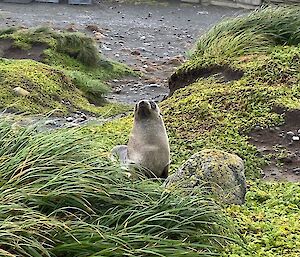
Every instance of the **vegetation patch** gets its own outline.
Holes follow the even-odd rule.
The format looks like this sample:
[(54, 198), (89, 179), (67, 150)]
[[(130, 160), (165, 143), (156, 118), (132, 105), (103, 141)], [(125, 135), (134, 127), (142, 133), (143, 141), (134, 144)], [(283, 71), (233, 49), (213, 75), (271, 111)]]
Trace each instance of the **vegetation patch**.
[(219, 207), (211, 200), (201, 194), (193, 195), (185, 195), (179, 191), (171, 193), (166, 192), (159, 182), (146, 179), (140, 174), (134, 179), (126, 172), (114, 166), (104, 155), (102, 142), (95, 143), (94, 136), (77, 129), (61, 130), (36, 134), (36, 127), (21, 129), (4, 122), (0, 122), (0, 151), (0, 201), (1, 205), (0, 222), (0, 254), (6, 256), (137, 256), (216, 256), (221, 246), (227, 245), (229, 239), (223, 236), (233, 236), (234, 231)]
[[(0, 51), (2, 58), (15, 59), (8, 61), (4, 59), (1, 61), (2, 69), (2, 77), (8, 77), (13, 74), (14, 82), (18, 86), (25, 89), (30, 92), (33, 92), (28, 99), (23, 97), (18, 97), (12, 93), (12, 86), (8, 87), (5, 83), (11, 83), (7, 80), (3, 80), (6, 94), (2, 92), (3, 98), (1, 108), (11, 108), (10, 103), (18, 102), (14, 106), (14, 110), (21, 111), (26, 111), (32, 113), (43, 113), (48, 111), (55, 107), (62, 109), (63, 112), (78, 109), (93, 113), (106, 115), (107, 111), (112, 108), (114, 110), (108, 115), (113, 115), (119, 112), (128, 110), (127, 107), (116, 104), (107, 104), (104, 99), (104, 95), (109, 91), (109, 87), (104, 82), (110, 79), (132, 74), (132, 71), (124, 65), (106, 60), (101, 57), (97, 48), (93, 40), (85, 35), (78, 33), (57, 32), (46, 28), (40, 28), (36, 29), (9, 29), (0, 31), (0, 38), (1, 44)], [(66, 92), (66, 87), (62, 84), (59, 90), (60, 81), (66, 80), (69, 86), (69, 90), (79, 89), (59, 97), (52, 95), (47, 95), (48, 91), (52, 91), (54, 83), (58, 94), (60, 90)], [(54, 76), (40, 76), (35, 78), (37, 83), (32, 87), (32, 83), (26, 83), (34, 78), (31, 74), (24, 71), (29, 70), (33, 73), (38, 72), (43, 73), (46, 69), (51, 70), (51, 74), (58, 73)], [(20, 62), (19, 59), (30, 59), (35, 61), (26, 61)], [(24, 64), (24, 69), (21, 69), (20, 63)], [(78, 96), (74, 98), (67, 98), (74, 95)], [(57, 81), (53, 77), (61, 77)], [(20, 72), (22, 74), (14, 74), (16, 72)], [(47, 97), (48, 101), (44, 102)]]
[[(279, 107), (286, 110), (299, 109), (300, 89), (300, 57), (299, 52), (300, 34), (298, 29), (300, 22), (299, 15), (300, 11), (299, 7), (283, 7), (273, 8), (269, 7), (262, 10), (253, 12), (249, 15), (225, 21), (217, 25), (199, 39), (196, 50), (192, 55), (191, 59), (176, 71), (171, 78), (171, 82), (181, 78), (192, 85), (174, 92), (172, 97), (165, 101), (162, 106), (166, 124), (175, 142), (180, 142), (181, 153), (187, 151), (189, 155), (203, 148), (214, 148), (226, 150), (237, 154), (246, 161), (246, 174), (248, 178), (259, 177), (261, 167), (266, 164), (266, 159), (261, 157), (256, 148), (248, 142), (248, 134), (255, 126), (270, 127), (283, 123), (284, 113), (278, 114), (272, 110)], [(227, 67), (234, 71), (240, 71), (244, 74), (236, 81), (225, 81), (216, 74), (206, 78), (199, 76), (196, 82), (195, 72), (207, 69), (211, 67)], [(175, 157), (175, 163), (182, 161), (181, 157)]]
[(227, 209), (229, 215), (231, 215), (235, 221), (237, 226), (247, 242), (247, 249), (237, 246), (237, 245), (226, 251), (222, 256), (238, 257), (278, 257), (287, 256), (296, 257), (300, 255), (300, 223), (299, 219), (300, 211), (300, 183), (274, 183), (257, 181), (250, 183), (250, 188), (248, 192), (245, 205), (241, 206), (232, 206)]

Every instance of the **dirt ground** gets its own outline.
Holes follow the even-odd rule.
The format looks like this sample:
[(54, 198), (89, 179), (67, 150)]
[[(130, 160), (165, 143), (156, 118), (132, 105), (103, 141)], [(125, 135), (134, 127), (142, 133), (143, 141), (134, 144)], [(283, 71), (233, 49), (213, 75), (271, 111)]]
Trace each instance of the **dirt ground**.
[(245, 10), (220, 7), (187, 4), (183, 4), (178, 1), (151, 1), (151, 4), (134, 4), (134, 0), (129, 3), (118, 3), (118, 1), (101, 1), (89, 6), (43, 3), (20, 4), (0, 3), (0, 27), (13, 26), (22, 26), (26, 27), (49, 26), (56, 28), (66, 28), (71, 31), (84, 31), (94, 36), (99, 43), (100, 50), (105, 57), (125, 63), (143, 74), (143, 76), (111, 81), (112, 93), (108, 95), (108, 99), (119, 102), (132, 103), (142, 99), (162, 100), (168, 93), (167, 80), (172, 73), (186, 58), (186, 54), (194, 45), (198, 37), (223, 18), (244, 14)]

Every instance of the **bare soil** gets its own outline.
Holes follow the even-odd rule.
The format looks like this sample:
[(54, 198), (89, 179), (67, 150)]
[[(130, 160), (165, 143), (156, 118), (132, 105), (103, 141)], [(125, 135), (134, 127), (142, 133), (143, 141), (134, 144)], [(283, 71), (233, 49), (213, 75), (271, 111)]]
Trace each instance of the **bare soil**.
[(234, 70), (231, 68), (227, 66), (211, 66), (211, 67), (196, 69), (192, 69), (182, 74), (178, 73), (173, 73), (169, 80), (169, 88), (170, 90), (169, 95), (171, 95), (178, 89), (183, 88), (193, 83), (200, 78), (207, 78), (214, 75), (218, 77), (221, 83), (222, 82), (227, 82), (241, 79), (241, 78), (244, 74), (244, 72), (240, 70)]
[(267, 180), (299, 182), (300, 180), (300, 139), (299, 141), (300, 133), (300, 110), (294, 110), (292, 111), (276, 110), (285, 115), (285, 121), (283, 125), (278, 127), (266, 128), (257, 127), (255, 130), (250, 133), (250, 143), (256, 146), (262, 155), (271, 159), (268, 165), (263, 168), (263, 178)]
[(13, 45), (13, 40), (9, 39), (4, 39), (0, 40), (0, 53), (1, 57), (2, 57), (10, 59), (31, 59), (37, 61), (42, 61), (43, 59), (43, 51), (49, 47), (45, 44), (40, 43), (38, 44), (34, 44), (31, 48), (27, 50), (18, 48)]

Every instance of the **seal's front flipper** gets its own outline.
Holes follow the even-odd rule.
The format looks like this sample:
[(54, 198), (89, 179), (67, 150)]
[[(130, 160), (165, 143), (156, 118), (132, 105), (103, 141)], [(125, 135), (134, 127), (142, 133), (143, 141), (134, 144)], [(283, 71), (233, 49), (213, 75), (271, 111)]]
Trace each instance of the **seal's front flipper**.
[(169, 163), (163, 170), (162, 175), (161, 173), (161, 178), (165, 178), (165, 180), (168, 176), (169, 170)]
[(121, 164), (128, 164), (128, 158), (127, 145), (116, 145), (111, 151), (111, 159), (114, 160), (119, 160)]

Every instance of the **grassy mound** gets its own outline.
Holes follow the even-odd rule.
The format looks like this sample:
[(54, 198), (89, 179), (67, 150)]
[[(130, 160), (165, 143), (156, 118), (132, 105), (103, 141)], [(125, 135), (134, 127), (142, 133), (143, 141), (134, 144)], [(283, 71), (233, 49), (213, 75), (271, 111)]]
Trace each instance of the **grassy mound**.
[[(110, 115), (120, 111), (122, 105), (112, 105), (102, 108), (96, 108), (92, 105), (103, 106), (106, 104), (103, 97), (109, 90), (104, 81), (133, 73), (127, 67), (118, 63), (108, 61), (102, 59), (96, 46), (92, 39), (79, 33), (74, 33), (58, 32), (45, 28), (37, 29), (9, 29), (0, 31), (1, 53), (2, 57), (10, 59), (32, 59), (31, 61), (9, 60), (3, 59), (0, 64), (0, 68), (2, 72), (2, 85), (5, 89), (6, 94), (2, 91), (3, 99), (0, 107), (5, 108), (10, 107), (10, 103), (21, 103), (15, 104), (14, 108), (19, 111), (28, 111), (32, 113), (37, 113), (46, 112), (54, 107), (60, 108), (64, 111), (77, 108), (82, 110), (100, 114), (105, 114), (111, 107), (113, 110)], [(12, 91), (14, 84), (23, 88), (31, 93), (30, 100), (23, 97), (17, 97)], [(8, 78), (13, 74), (13, 84)], [(62, 91), (62, 95), (57, 98), (58, 91)], [(67, 82), (68, 87), (64, 86)]]
[(183, 195), (178, 191), (171, 194), (165, 191), (159, 182), (147, 180), (140, 176), (135, 179), (129, 178), (127, 173), (116, 167), (103, 155), (102, 142), (95, 145), (93, 136), (83, 135), (81, 130), (61, 130), (49, 133), (36, 133), (34, 127), (20, 129), (1, 121), (0, 126), (0, 183), (0, 201), (1, 205), (0, 222), (0, 254), (6, 256), (155, 256), (214, 256), (221, 246), (226, 245), (227, 239), (223, 235), (232, 235), (231, 225), (215, 203), (201, 195)]
[[(221, 23), (213, 28), (199, 40), (196, 50), (189, 61), (181, 67), (170, 79), (170, 84), (174, 81), (186, 81), (190, 86), (175, 92), (162, 106), (165, 116), (165, 121), (176, 142), (180, 141), (180, 148), (189, 155), (205, 147), (223, 149), (236, 153), (246, 161), (246, 174), (248, 178), (259, 176), (261, 167), (265, 164), (265, 160), (260, 157), (255, 147), (248, 143), (247, 135), (255, 126), (270, 127), (283, 122), (284, 117), (274, 112), (277, 107), (284, 109), (299, 109), (300, 89), (300, 57), (299, 52), (300, 34), (299, 30), (300, 18), (300, 8), (281, 7), (279, 8), (267, 8), (250, 14), (244, 17), (232, 19)], [(241, 71), (243, 75), (239, 80), (226, 81), (220, 69), (233, 71)], [(219, 66), (219, 72), (213, 73), (209, 78), (201, 77), (197, 71), (208, 69)], [(176, 162), (181, 161), (183, 156), (176, 157)]]

